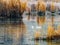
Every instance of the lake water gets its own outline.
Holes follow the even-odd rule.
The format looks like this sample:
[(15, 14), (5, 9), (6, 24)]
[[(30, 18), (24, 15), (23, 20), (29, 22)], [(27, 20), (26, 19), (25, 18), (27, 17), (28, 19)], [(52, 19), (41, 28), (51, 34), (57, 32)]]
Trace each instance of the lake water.
[(42, 28), (40, 27), (42, 26), (38, 27), (39, 26), (36, 21), (34, 21), (24, 20), (27, 18), (23, 19), (23, 23), (19, 24), (7, 24), (1, 25), (0, 23), (0, 45), (60, 45), (60, 42), (52, 41), (44, 41), (42, 40), (36, 41), (33, 39), (35, 35), (35, 32), (37, 31), (45, 31), (40, 33), (42, 34), (40, 35), (46, 35), (47, 33), (47, 24), (43, 25), (43, 27), (42, 30), (40, 29)]

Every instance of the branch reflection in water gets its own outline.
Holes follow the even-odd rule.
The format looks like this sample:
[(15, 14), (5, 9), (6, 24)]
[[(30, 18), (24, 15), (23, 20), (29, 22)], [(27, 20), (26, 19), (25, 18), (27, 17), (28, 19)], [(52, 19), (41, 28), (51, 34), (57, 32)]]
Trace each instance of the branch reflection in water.
[(5, 44), (7, 45), (11, 45), (9, 44), (14, 45), (22, 45), (24, 39), (24, 35), (26, 32), (26, 28), (24, 23), (20, 23), (22, 24), (8, 24), (4, 25), (3, 29), (4, 28), (5, 28), (4, 31), (4, 35), (5, 39), (3, 40), (5, 40)]

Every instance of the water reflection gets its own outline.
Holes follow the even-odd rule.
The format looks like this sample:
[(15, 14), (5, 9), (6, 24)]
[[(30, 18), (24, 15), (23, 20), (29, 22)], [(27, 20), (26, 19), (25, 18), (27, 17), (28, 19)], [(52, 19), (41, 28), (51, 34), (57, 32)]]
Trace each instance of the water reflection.
[[(38, 32), (36, 31), (40, 31), (40, 27), (39, 29), (35, 29), (37, 28), (35, 27), (39, 25), (34, 21), (26, 21), (28, 20), (21, 22), (23, 23), (17, 24), (9, 24), (11, 23), (7, 24), (2, 25), (4, 24), (1, 25), (0, 23), (0, 44), (3, 45), (60, 45), (60, 43), (55, 41), (45, 41), (41, 40), (37, 41), (31, 38), (34, 38), (35, 34), (34, 36), (34, 32), (36, 35), (35, 31)], [(32, 30), (32, 25), (34, 28)], [(40, 32), (38, 35), (39, 37)], [(44, 30), (45, 30), (45, 29), (44, 28)], [(46, 32), (45, 31), (45, 33), (46, 33)]]
[(0, 33), (0, 37), (3, 36), (4, 38), (4, 39), (1, 43), (5, 44), (6, 45), (22, 45), (23, 39), (24, 39), (24, 35), (26, 31), (25, 29), (27, 28), (25, 27), (24, 23), (20, 23), (22, 24), (14, 24), (16, 25), (12, 24), (8, 24), (0, 25), (0, 31), (4, 33)]
[(59, 42), (49, 41), (43, 41), (39, 40), (41, 41), (35, 41), (35, 45), (60, 45), (60, 43)]

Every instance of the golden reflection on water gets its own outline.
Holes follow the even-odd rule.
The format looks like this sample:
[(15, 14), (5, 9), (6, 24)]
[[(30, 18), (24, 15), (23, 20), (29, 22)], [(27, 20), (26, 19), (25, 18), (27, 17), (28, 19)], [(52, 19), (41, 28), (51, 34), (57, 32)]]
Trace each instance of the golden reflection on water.
[(39, 40), (41, 41), (35, 41), (35, 45), (60, 45), (60, 42), (48, 41), (43, 41)]
[(5, 31), (6, 35), (10, 38), (13, 37), (13, 39), (18, 40), (23, 36), (21, 35), (24, 35), (26, 31), (26, 28), (24, 23), (20, 23), (22, 24), (15, 24), (17, 25), (13, 24), (6, 24), (5, 27), (6, 28)]
[(47, 42), (47, 45), (60, 45), (60, 43), (59, 42), (55, 42), (49, 41), (51, 42)]
[(37, 22), (39, 25), (43, 25), (45, 22), (45, 17), (44, 16), (40, 17), (41, 16), (37, 17)]

